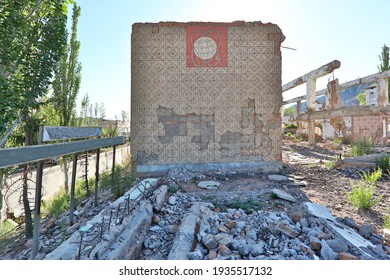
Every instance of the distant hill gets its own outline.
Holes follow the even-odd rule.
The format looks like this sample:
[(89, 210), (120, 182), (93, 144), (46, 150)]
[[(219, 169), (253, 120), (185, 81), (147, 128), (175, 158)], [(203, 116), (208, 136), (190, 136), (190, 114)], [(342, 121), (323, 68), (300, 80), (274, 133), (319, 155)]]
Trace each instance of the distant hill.
[[(359, 102), (356, 98), (358, 94), (364, 92), (365, 89), (370, 86), (374, 84), (373, 83), (369, 83), (367, 84), (363, 84), (343, 90), (340, 93), (342, 100), (342, 106), (345, 107), (350, 107), (359, 106)], [(326, 102), (326, 97), (327, 96), (323, 95), (317, 97), (316, 100), (318, 103), (323, 104)], [(307, 102), (303, 100), (302, 105), (302, 112), (306, 112), (307, 110)], [(292, 106), (296, 108), (296, 103)]]

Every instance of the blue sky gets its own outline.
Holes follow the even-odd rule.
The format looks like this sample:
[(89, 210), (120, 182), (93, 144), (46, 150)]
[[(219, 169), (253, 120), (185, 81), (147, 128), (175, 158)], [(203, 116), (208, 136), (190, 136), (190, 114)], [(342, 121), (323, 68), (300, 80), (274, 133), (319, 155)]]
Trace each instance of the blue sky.
[[(80, 59), (82, 66), (82, 81), (78, 101), (78, 107), (83, 96), (88, 93), (92, 102), (105, 103), (106, 117), (121, 119), (121, 110), (130, 111), (130, 37), (132, 24), (138, 22), (183, 21), (209, 21), (228, 22), (237, 20), (271, 22), (278, 25), (286, 37), (283, 46), (295, 48), (297, 51), (282, 49), (282, 80), (284, 84), (316, 68), (336, 59), (341, 61), (341, 67), (334, 72), (334, 77), (339, 79), (340, 83), (378, 72), (379, 56), (383, 44), (390, 45), (390, 26), (389, 22), (390, 4), (388, 0), (355, 1), (351, 0), (330, 0), (326, 1), (304, 0), (160, 0), (76, 0), (81, 7), (78, 29), (78, 37), (81, 42)], [(317, 81), (317, 90), (325, 88), (329, 75)], [(301, 87), (289, 93), (289, 97), (305, 91)]]

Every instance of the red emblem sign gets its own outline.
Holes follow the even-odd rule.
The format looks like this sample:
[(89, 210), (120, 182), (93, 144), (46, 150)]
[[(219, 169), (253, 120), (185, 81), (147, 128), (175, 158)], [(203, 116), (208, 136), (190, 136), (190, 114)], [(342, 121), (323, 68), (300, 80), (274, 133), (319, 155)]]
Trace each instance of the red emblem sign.
[(186, 31), (187, 39), (186, 37), (187, 55), (187, 67), (227, 67), (228, 63), (227, 56), (227, 37), (228, 29), (224, 26), (188, 26)]

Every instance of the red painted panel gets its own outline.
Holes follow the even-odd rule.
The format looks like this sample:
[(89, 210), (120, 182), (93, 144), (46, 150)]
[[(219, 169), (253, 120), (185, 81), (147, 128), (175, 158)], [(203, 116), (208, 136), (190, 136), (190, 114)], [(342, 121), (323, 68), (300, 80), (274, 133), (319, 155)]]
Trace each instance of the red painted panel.
[(227, 41), (228, 30), (227, 26), (187, 26), (186, 32), (187, 60), (187, 67), (228, 67), (228, 52)]

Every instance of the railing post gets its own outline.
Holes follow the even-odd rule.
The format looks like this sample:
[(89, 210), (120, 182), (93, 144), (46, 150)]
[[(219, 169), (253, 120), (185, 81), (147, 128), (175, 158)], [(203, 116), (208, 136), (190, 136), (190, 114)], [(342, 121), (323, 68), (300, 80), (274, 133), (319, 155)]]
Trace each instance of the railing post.
[(100, 153), (100, 149), (97, 149), (96, 162), (95, 182), (95, 196), (94, 194), (95, 208), (98, 204), (98, 193), (99, 175), (99, 169)]
[(76, 152), (73, 156), (72, 178), (71, 187), (70, 198), (70, 202), (69, 225), (73, 225), (73, 220), (75, 205), (75, 197), (74, 199), (75, 191), (76, 176), (77, 166), (77, 154)]
[[(315, 111), (316, 91), (316, 79), (308, 79), (306, 83), (306, 97), (307, 103), (308, 113)], [(314, 119), (310, 119), (308, 123), (308, 140), (310, 146), (315, 145), (315, 121)]]
[(111, 177), (112, 182), (114, 181), (115, 167), (115, 161), (116, 149), (116, 145), (114, 145), (113, 148), (113, 155), (112, 170), (112, 179)]

